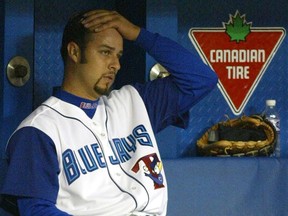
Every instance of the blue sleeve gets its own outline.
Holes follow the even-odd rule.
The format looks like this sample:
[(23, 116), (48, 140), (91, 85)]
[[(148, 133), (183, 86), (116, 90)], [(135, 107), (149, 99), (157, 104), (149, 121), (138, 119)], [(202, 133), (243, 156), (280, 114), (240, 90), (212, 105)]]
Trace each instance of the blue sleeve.
[(30, 198), (18, 198), (17, 202), (18, 204), (18, 208), (21, 216), (32, 216), (30, 215), (37, 216), (68, 216), (71, 214), (68, 214), (56, 208), (55, 204), (49, 201), (40, 199)]
[(189, 109), (203, 98), (214, 89), (218, 81), (218, 78), (215, 72), (211, 70), (209, 66), (205, 65), (199, 56), (196, 56), (175, 42), (158, 34), (154, 34), (141, 28), (141, 31), (136, 41), (137, 44), (144, 49), (159, 63), (166, 68), (171, 75), (165, 78), (159, 79), (143, 84), (137, 84), (134, 86), (142, 97), (145, 104), (154, 130), (157, 132), (169, 125), (173, 124), (182, 127), (186, 127), (189, 119)]
[(15, 132), (9, 140), (6, 151), (8, 158), (8, 168), (2, 188), (1, 193), (18, 197), (25, 197), (40, 198), (51, 202), (56, 203), (57, 196), (59, 188), (58, 179), (59, 168), (55, 146), (51, 138), (41, 131), (32, 127), (24, 127)]

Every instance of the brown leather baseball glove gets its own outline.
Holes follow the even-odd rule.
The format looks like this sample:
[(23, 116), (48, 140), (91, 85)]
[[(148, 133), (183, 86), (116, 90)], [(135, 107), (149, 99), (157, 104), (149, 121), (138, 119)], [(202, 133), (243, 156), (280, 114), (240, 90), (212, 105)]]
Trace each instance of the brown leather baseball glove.
[(243, 115), (243, 116), (218, 123), (207, 130), (199, 140), (197, 140), (197, 150), (199, 155), (204, 156), (269, 156), (273, 152), (274, 148), (276, 142), (277, 134), (274, 127), (268, 120), (264, 119), (259, 115), (247, 116)]

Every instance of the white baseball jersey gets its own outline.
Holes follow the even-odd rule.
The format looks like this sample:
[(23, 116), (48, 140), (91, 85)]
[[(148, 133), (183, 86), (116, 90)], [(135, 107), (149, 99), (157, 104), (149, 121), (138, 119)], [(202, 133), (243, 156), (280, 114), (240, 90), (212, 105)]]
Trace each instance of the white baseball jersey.
[(59, 189), (56, 206), (60, 209), (72, 215), (94, 216), (99, 215), (103, 216), (140, 215), (166, 215), (167, 199), (167, 184), (164, 171), (156, 142), (144, 103), (136, 90), (131, 86), (127, 86), (112, 92), (109, 97), (101, 97), (94, 118), (90, 118), (78, 107), (51, 96), (43, 105), (38, 108), (20, 125), (18, 129), (27, 126), (35, 127), (42, 131), (50, 137), (55, 145), (60, 169), (59, 177)]

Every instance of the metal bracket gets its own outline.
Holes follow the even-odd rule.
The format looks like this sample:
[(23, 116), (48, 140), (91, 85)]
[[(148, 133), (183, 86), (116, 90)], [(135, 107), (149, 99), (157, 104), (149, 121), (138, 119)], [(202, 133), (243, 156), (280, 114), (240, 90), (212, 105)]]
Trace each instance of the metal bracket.
[(15, 86), (20, 87), (26, 84), (30, 77), (30, 66), (27, 60), (23, 57), (19, 56), (14, 56), (9, 62), (7, 66), (7, 77), (10, 83)]
[(155, 79), (162, 78), (169, 76), (170, 74), (161, 64), (157, 63), (151, 68), (150, 73), (150, 79), (151, 81)]

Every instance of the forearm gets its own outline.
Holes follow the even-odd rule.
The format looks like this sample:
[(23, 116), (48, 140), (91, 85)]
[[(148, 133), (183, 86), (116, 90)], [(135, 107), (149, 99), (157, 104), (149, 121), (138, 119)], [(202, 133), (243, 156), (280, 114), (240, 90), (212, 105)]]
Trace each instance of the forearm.
[(142, 29), (136, 43), (143, 48), (159, 63), (167, 69), (173, 78), (175, 83), (182, 92), (186, 94), (195, 94), (196, 97), (201, 97), (201, 95), (206, 93), (213, 89), (217, 82), (217, 77), (215, 73), (206, 65), (202, 61), (199, 56), (194, 55), (183, 47), (175, 42), (169, 39)]
[(32, 216), (30, 215), (37, 216), (68, 216), (70, 215), (58, 209), (55, 205), (55, 204), (49, 201), (41, 199), (31, 198), (21, 198), (21, 197), (17, 199), (18, 208), (21, 216)]
[(141, 28), (141, 31), (135, 43), (141, 47), (159, 63), (167, 69), (172, 76), (161, 79), (157, 79), (152, 82), (148, 82), (144, 85), (135, 85), (147, 108), (153, 127), (156, 132), (171, 124), (186, 128), (189, 117), (187, 111), (194, 105), (207, 95), (216, 85), (218, 80), (216, 73), (203, 63), (199, 56), (196, 56), (175, 42), (158, 34), (154, 34)]

